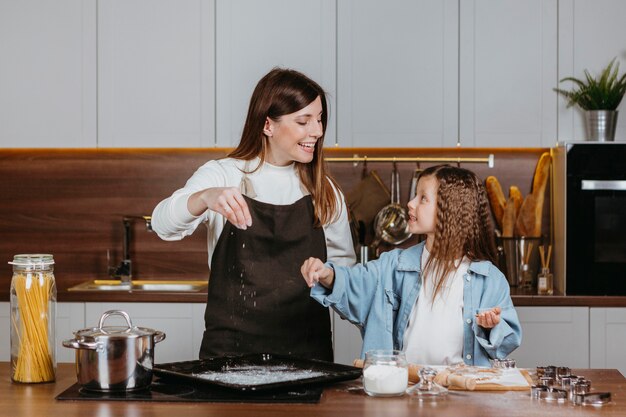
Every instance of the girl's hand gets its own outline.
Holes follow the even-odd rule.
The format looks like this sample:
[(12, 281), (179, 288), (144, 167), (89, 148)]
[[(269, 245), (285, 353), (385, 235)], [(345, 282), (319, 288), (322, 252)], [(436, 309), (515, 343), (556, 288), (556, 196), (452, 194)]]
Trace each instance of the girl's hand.
[(237, 227), (244, 230), (252, 224), (251, 216), (246, 202), (238, 188), (234, 187), (216, 187), (214, 188), (209, 188), (193, 194), (188, 201), (188, 208), (190, 213), (197, 216), (203, 213), (207, 208), (220, 214)]
[(499, 307), (494, 307), (493, 309), (481, 312), (476, 315), (476, 323), (483, 328), (490, 329), (496, 326), (500, 322), (501, 316), (500, 318), (501, 308)]
[(307, 284), (310, 288), (314, 287), (318, 282), (326, 288), (332, 288), (334, 280), (334, 270), (325, 266), (323, 262), (319, 259), (311, 257), (304, 262), (301, 268), (301, 272)]

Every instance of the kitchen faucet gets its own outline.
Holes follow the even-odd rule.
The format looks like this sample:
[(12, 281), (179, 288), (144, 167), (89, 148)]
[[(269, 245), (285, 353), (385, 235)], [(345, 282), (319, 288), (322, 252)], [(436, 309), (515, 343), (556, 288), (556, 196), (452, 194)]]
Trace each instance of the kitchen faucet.
[[(146, 230), (152, 233), (151, 216), (123, 216), (123, 225), (124, 229), (123, 238), (123, 258), (119, 265), (115, 268), (109, 266), (109, 273), (112, 278), (119, 279), (124, 284), (130, 284), (132, 280), (132, 263), (130, 255), (130, 244), (132, 236), (131, 227), (135, 220), (142, 220), (145, 222)], [(107, 250), (107, 263), (109, 263), (109, 256)]]

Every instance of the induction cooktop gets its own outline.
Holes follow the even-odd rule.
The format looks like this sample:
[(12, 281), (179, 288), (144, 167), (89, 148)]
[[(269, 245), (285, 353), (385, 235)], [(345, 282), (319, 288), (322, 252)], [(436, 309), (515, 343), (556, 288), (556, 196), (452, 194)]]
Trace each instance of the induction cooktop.
[(102, 401), (102, 400), (117, 401), (179, 402), (233, 402), (242, 403), (246, 402), (257, 403), (318, 403), (324, 387), (293, 387), (289, 389), (274, 390), (258, 392), (254, 391), (242, 391), (177, 381), (160, 378), (154, 380), (149, 388), (143, 390), (130, 392), (118, 392), (110, 393), (85, 390), (77, 383), (71, 386), (56, 397), (57, 400)]

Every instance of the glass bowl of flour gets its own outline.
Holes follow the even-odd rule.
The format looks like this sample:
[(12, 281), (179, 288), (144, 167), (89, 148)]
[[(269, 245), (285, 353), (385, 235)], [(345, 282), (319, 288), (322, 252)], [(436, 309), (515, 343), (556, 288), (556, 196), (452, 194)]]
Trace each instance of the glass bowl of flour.
[(366, 352), (363, 370), (363, 382), (364, 390), (368, 395), (380, 397), (391, 396), (399, 396), (404, 394), (408, 384), (408, 364), (404, 352), (396, 350), (373, 350)]

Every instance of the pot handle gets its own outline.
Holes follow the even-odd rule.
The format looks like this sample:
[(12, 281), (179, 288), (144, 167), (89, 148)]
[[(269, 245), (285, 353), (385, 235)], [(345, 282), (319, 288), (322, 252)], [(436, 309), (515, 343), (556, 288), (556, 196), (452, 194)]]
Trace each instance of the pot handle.
[(81, 341), (74, 339), (70, 339), (68, 340), (64, 340), (62, 343), (63, 346), (69, 348), (78, 349), (82, 349), (97, 350), (99, 346), (100, 345), (96, 342), (87, 342)]
[(131, 320), (129, 316), (125, 311), (119, 310), (109, 310), (105, 312), (104, 312), (100, 318), (98, 327), (101, 331), (102, 330), (104, 325), (104, 321), (109, 317), (114, 315), (118, 315), (124, 317), (128, 325), (128, 328), (133, 328)]
[(164, 340), (166, 338), (166, 334), (160, 331), (155, 331), (154, 336), (154, 342), (155, 344), (160, 342)]

